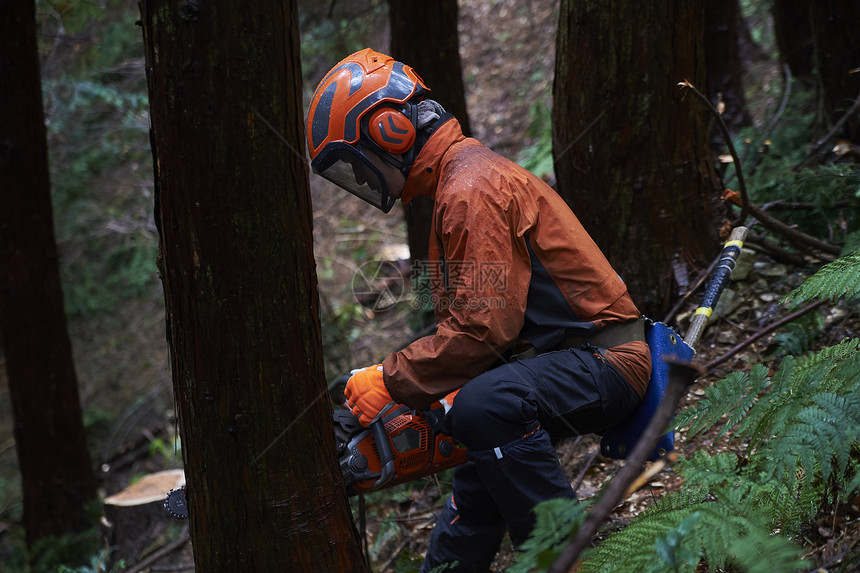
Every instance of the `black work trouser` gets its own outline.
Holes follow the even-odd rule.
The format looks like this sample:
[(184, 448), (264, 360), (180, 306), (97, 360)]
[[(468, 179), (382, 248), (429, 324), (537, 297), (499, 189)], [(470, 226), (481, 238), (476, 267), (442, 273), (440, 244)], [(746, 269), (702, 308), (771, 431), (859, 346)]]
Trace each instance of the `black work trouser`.
[(551, 439), (589, 433), (601, 433), (631, 413), (639, 403), (640, 397), (593, 346), (552, 352), (497, 367), (473, 379), (461, 389), (445, 419), (449, 432), (467, 446), (470, 462), (455, 469), (452, 496), (447, 502), (436, 524), (421, 573), (426, 573), (440, 564), (458, 562), (458, 567), (446, 571), (483, 573), (487, 571), (507, 529), (516, 548), (525, 541), (534, 525), (534, 506), (545, 500), (561, 497), (574, 497), (569, 481), (562, 471)]

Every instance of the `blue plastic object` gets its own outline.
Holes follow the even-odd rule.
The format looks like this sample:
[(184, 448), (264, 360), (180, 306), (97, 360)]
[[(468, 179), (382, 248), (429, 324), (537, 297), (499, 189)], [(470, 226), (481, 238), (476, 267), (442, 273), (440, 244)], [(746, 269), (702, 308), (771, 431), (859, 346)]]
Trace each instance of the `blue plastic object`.
[[(680, 361), (691, 361), (695, 352), (686, 342), (667, 325), (657, 322), (646, 323), (646, 339), (650, 348), (652, 359), (652, 371), (648, 388), (641, 404), (630, 416), (607, 431), (601, 439), (601, 452), (604, 456), (617, 459), (624, 459), (631, 452), (650, 421), (665, 393), (668, 383), (669, 366), (662, 357), (671, 357)], [(674, 450), (675, 433), (671, 431), (661, 437), (648, 459), (653, 462), (663, 455)]]

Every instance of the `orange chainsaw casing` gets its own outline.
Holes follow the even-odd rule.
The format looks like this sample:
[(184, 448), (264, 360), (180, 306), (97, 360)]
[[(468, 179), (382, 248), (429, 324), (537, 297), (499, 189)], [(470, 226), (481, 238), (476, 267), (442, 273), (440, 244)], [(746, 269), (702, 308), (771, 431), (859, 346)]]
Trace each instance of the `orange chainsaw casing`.
[(417, 412), (404, 406), (383, 419), (384, 437), (390, 447), (390, 477), (382, 478), (385, 473), (382, 460), (384, 456), (377, 444), (378, 432), (362, 428), (352, 436), (348, 444), (343, 445), (345, 455), (341, 457), (341, 465), (350, 495), (361, 494), (418, 479), (467, 462), (466, 449), (456, 443), (452, 437), (435, 430), (429, 418), (444, 411), (435, 407), (429, 412)]

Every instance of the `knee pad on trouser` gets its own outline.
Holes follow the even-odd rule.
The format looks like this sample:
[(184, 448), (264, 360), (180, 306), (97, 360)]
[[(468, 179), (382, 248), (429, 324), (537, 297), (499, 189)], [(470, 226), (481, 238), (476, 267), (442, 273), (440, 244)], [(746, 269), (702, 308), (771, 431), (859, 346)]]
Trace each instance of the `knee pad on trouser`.
[(433, 531), (425, 560), (419, 573), (427, 573), (442, 564), (458, 562), (458, 566), (447, 571), (462, 573), (486, 573), (499, 549), (506, 527), (504, 520), (493, 499), (482, 483), (473, 464), (469, 463), (457, 468), (454, 473), (454, 493), (447, 501)]
[(576, 498), (568, 481), (562, 470), (548, 433), (541, 429), (503, 446), (489, 450), (469, 452), (470, 460), (474, 463), (480, 477), (505, 519), (514, 546), (518, 547), (527, 539), (533, 528), (536, 520), (534, 508), (540, 502), (556, 498)]

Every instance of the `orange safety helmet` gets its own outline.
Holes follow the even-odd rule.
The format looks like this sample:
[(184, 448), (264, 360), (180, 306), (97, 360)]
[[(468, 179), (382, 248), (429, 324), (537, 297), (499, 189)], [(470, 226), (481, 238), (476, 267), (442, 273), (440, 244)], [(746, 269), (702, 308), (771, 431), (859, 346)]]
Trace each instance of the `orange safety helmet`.
[(369, 48), (350, 55), (329, 71), (315, 90), (309, 107), (306, 129), (313, 171), (386, 212), (392, 208), (395, 200), (390, 198), (385, 179), (363, 150), (368, 148), (407, 176), (414, 159), (417, 127), (416, 123), (417, 115), (415, 105), (429, 90), (413, 68)]

